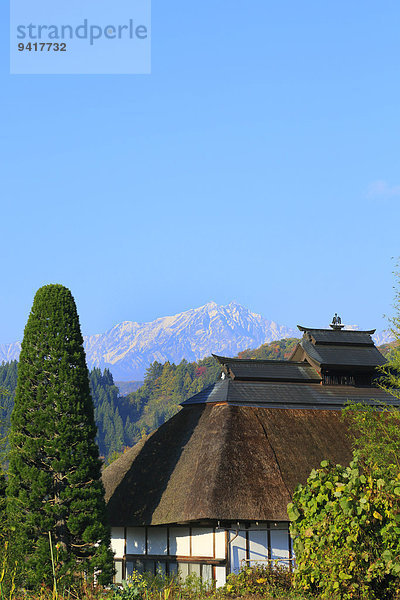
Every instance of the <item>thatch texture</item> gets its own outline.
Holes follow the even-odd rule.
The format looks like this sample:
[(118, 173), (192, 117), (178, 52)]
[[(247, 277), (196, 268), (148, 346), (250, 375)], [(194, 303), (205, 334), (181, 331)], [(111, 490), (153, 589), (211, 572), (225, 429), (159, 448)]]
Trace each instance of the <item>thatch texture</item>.
[(130, 469), (133, 462), (142, 449), (145, 442), (150, 436), (146, 436), (142, 440), (133, 447), (124, 452), (117, 460), (112, 463), (112, 468), (106, 467), (102, 473), (102, 479), (105, 490), (105, 499), (107, 504), (114, 492), (116, 488)]
[(319, 466), (320, 461), (327, 458), (340, 463), (347, 463), (351, 457), (351, 449), (338, 411), (319, 409), (288, 409), (218, 404), (188, 405), (150, 436), (105, 469), (103, 476), (111, 525), (116, 526), (152, 525), (204, 520), (238, 521), (255, 520), (287, 520), (286, 506), (297, 483), (305, 481), (312, 468)]

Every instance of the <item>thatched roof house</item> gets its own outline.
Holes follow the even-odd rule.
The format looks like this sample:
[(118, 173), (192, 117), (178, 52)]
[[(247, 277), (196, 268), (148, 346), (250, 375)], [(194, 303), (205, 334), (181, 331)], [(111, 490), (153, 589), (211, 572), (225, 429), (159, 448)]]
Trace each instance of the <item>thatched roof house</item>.
[(182, 410), (152, 434), (135, 446), (104, 470), (103, 476), (119, 579), (126, 576), (133, 569), (160, 569), (172, 573), (178, 570), (183, 576), (194, 571), (206, 579), (216, 579), (218, 584), (224, 583), (226, 572), (239, 568), (242, 561), (264, 561), (274, 558), (290, 564), (292, 555), (286, 507), (297, 484), (305, 481), (312, 469), (325, 459), (347, 464), (352, 451), (339, 413), (345, 402), (394, 402), (393, 398), (374, 385), (376, 367), (386, 362), (371, 339), (372, 332), (310, 329), (301, 327), (304, 336), (289, 361), (242, 360), (215, 356), (221, 366), (221, 380), (182, 403)]

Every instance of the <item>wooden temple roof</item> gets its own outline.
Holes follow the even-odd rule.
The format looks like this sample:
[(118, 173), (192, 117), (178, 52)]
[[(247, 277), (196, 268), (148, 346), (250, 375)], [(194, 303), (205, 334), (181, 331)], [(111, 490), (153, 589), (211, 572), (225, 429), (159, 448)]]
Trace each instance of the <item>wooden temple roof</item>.
[(260, 382), (250, 382), (233, 380), (226, 378), (208, 387), (182, 403), (182, 407), (195, 404), (225, 403), (244, 406), (261, 406), (279, 408), (295, 408), (332, 409), (341, 410), (348, 402), (372, 405), (379, 403), (385, 403), (398, 406), (399, 401), (382, 389), (368, 386), (334, 385), (323, 385), (316, 383)]
[(375, 329), (366, 331), (356, 330), (348, 330), (344, 329), (338, 330), (309, 328), (298, 325), (298, 329), (304, 333), (308, 334), (316, 344), (359, 345), (368, 345), (373, 346), (374, 342), (371, 336), (375, 333)]
[(302, 340), (293, 355), (293, 359), (304, 355), (305, 359), (309, 358), (314, 361), (320, 366), (348, 367), (373, 369), (383, 364), (387, 361), (375, 346), (363, 346), (319, 345), (313, 344), (307, 340)]
[(291, 356), (289, 361), (306, 361), (318, 368), (346, 368), (354, 371), (367, 370), (371, 371), (384, 364), (386, 360), (376, 347), (371, 336), (375, 330), (364, 331), (350, 330), (315, 329), (298, 326), (303, 333), (303, 337)]
[(272, 360), (263, 360), (239, 359), (224, 357), (213, 354), (214, 358), (219, 362), (222, 368), (222, 372), (228, 377), (232, 379), (246, 381), (274, 381), (307, 382), (318, 382), (322, 379), (315, 369), (310, 365), (304, 362), (295, 362)]

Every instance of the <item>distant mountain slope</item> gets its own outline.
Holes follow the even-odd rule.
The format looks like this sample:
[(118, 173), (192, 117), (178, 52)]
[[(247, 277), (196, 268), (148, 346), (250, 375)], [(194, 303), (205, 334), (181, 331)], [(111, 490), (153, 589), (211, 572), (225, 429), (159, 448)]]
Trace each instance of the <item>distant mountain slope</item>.
[(141, 324), (128, 321), (117, 325), (104, 334), (85, 338), (85, 347), (89, 366), (109, 367), (116, 380), (142, 379), (147, 368), (153, 361), (178, 363), (183, 359), (193, 362), (213, 353), (217, 353), (235, 356), (239, 351), (258, 346), (266, 342), (294, 336), (295, 331), (270, 321), (240, 305), (232, 302), (225, 307), (211, 302), (204, 306), (171, 316), (159, 318), (152, 322)]
[(119, 395), (121, 396), (125, 396), (136, 391), (143, 385), (144, 381), (115, 381), (115, 384), (119, 390)]
[(21, 342), (15, 342), (10, 344), (0, 344), (0, 364), (3, 362), (11, 362), (15, 360), (18, 360), (21, 348)]
[[(85, 349), (89, 368), (109, 369), (117, 381), (143, 380), (146, 370), (153, 361), (179, 363), (184, 359), (190, 362), (195, 362), (213, 353), (235, 356), (240, 352), (250, 348), (257, 348), (264, 344), (287, 338), (300, 336), (299, 332), (266, 319), (260, 315), (252, 312), (240, 304), (233, 302), (225, 306), (210, 302), (203, 306), (180, 313), (176, 315), (159, 318), (151, 322), (141, 324), (133, 321), (125, 321), (115, 326), (105, 333), (85, 337)], [(0, 345), (0, 363), (18, 359), (21, 344), (17, 343), (7, 345)], [(382, 333), (375, 336), (379, 343), (391, 341)]]
[(383, 330), (385, 331), (378, 332), (372, 336), (376, 345), (379, 346), (383, 346), (387, 344), (393, 343), (394, 339), (394, 337), (391, 332), (390, 330)]

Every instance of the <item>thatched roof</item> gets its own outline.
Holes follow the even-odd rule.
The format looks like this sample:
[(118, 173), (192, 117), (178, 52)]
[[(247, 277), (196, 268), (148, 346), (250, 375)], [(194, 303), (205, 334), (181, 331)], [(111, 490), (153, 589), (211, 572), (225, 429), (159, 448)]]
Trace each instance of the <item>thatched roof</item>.
[[(206, 521), (240, 521), (287, 520), (286, 507), (297, 484), (305, 481), (312, 469), (318, 467), (324, 458), (337, 463), (347, 464), (351, 457), (350, 443), (340, 416), (340, 410), (347, 401), (370, 403), (378, 402), (399, 403), (392, 396), (373, 386), (375, 366), (385, 360), (375, 347), (370, 336), (371, 332), (350, 332), (301, 328), (305, 333), (290, 361), (259, 361), (216, 357), (222, 368), (222, 380), (183, 402), (182, 410), (150, 436), (105, 469), (103, 475), (110, 522), (115, 526), (154, 525)], [(324, 360), (327, 365), (345, 366), (353, 374), (364, 368), (370, 375), (370, 385), (354, 378), (354, 385), (331, 385), (328, 378), (323, 379)]]
[(236, 406), (215, 403), (210, 405), (191, 405), (183, 409), (150, 436), (105, 469), (103, 476), (111, 525), (116, 526), (171, 524), (202, 520), (240, 521), (253, 520), (287, 520), (286, 506), (297, 483), (305, 481), (312, 468), (319, 466), (321, 460), (328, 458), (338, 463), (347, 463), (352, 455), (349, 443), (338, 411), (319, 409), (281, 409), (250, 406)]

